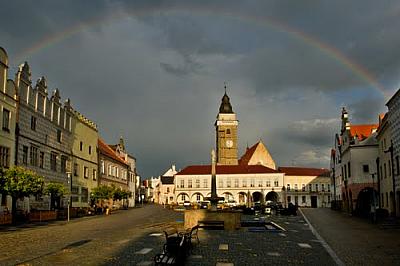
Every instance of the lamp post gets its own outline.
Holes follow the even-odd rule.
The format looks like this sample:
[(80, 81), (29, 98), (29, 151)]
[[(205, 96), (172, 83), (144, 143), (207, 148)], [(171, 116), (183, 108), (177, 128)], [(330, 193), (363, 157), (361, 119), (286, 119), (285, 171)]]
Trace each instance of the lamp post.
[(396, 208), (395, 191), (395, 182), (394, 169), (393, 152), (393, 143), (391, 140), (391, 146), (387, 149), (389, 150), (383, 151), (386, 153), (390, 152), (391, 160), (391, 167), (392, 183), (393, 195), (392, 199), (393, 213), (392, 212), (393, 217), (396, 217)]
[(68, 182), (70, 190), (69, 197), (68, 196), (67, 213), (67, 220), (69, 223), (70, 219), (70, 210), (72, 202), (72, 177), (71, 172), (67, 172)]

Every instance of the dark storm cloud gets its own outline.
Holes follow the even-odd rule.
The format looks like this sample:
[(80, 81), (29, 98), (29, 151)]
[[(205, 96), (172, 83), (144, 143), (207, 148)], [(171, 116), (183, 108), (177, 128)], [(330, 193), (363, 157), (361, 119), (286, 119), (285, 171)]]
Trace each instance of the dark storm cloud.
[(365, 98), (348, 105), (348, 110), (350, 115), (350, 119), (352, 123), (378, 123), (378, 114), (388, 111), (385, 107), (383, 102), (379, 99), (373, 98)]
[[(329, 162), (329, 147), (337, 126), (336, 120), (323, 118), (337, 117), (342, 105), (347, 106), (354, 122), (374, 122), (378, 112), (384, 108), (384, 99), (374, 91), (363, 77), (329, 50), (328, 45), (341, 52), (343, 57), (364, 67), (370, 75), (367, 79), (377, 78), (388, 90), (399, 84), (400, 70), (400, 37), (398, 33), (400, 4), (396, 1), (275, 1), (121, 1), (17, 1), (4, 2), (0, 10), (0, 45), (9, 52), (11, 66), (19, 63), (12, 60), (26, 49), (69, 28), (93, 21), (100, 21), (95, 27), (89, 25), (83, 31), (44, 48), (29, 58), (35, 81), (40, 74), (47, 76), (51, 88), (60, 87), (62, 98), (69, 97), (76, 108), (99, 124), (101, 135), (110, 143), (116, 142), (120, 135), (126, 136), (127, 146), (138, 159), (139, 171), (146, 177), (159, 174), (174, 161), (180, 167), (188, 164), (208, 162), (210, 149), (215, 141), (213, 124), (223, 90), (223, 81), (228, 81), (233, 107), (241, 122), (239, 140), (242, 146), (248, 140), (257, 140), (260, 136), (265, 137), (278, 164), (299, 163), (310, 166), (323, 166)], [(264, 19), (273, 20), (301, 34), (305, 33), (321, 43), (312, 43), (287, 32), (285, 28), (271, 27)]]
[(332, 118), (330, 119), (323, 119), (305, 120), (292, 122), (287, 128), (282, 128), (278, 130), (278, 134), (282, 134), (288, 142), (300, 143), (305, 144), (316, 147), (329, 147), (332, 143), (332, 137), (336, 132), (340, 123), (339, 119)]

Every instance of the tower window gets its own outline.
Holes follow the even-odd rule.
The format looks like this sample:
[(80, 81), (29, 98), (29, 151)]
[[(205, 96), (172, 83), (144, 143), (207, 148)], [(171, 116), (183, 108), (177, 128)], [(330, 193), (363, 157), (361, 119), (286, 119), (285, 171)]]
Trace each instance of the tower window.
[(227, 129), (226, 132), (226, 134), (231, 134), (231, 133), (230, 129)]

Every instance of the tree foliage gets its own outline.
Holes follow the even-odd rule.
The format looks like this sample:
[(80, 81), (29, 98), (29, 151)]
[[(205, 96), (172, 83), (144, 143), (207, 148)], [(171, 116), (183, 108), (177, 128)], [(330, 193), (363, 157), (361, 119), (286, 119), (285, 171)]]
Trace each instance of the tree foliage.
[(60, 197), (66, 194), (66, 189), (63, 184), (59, 183), (51, 182), (47, 184), (44, 190), (44, 193), (49, 194), (52, 196), (56, 197)]
[(113, 194), (113, 188), (109, 186), (105, 185), (100, 185), (92, 190), (92, 192), (91, 197), (97, 199), (108, 199), (112, 198)]
[(93, 189), (92, 192), (91, 197), (97, 199), (109, 199), (118, 200), (127, 199), (131, 194), (129, 191), (123, 190), (120, 188), (116, 188), (115, 185), (108, 186), (106, 185), (102, 185)]
[(44, 184), (44, 178), (32, 171), (19, 166), (15, 166), (5, 171), (2, 175), (0, 183), (4, 186), (2, 191), (16, 199), (27, 197), (31, 195), (39, 195), (42, 193)]

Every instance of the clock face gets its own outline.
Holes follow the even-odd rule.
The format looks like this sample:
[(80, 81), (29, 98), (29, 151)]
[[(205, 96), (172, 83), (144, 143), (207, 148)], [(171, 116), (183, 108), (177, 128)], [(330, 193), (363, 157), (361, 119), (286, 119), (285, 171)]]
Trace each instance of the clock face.
[(233, 147), (233, 141), (231, 140), (226, 140), (226, 146), (229, 148)]

